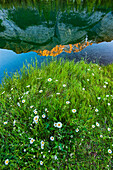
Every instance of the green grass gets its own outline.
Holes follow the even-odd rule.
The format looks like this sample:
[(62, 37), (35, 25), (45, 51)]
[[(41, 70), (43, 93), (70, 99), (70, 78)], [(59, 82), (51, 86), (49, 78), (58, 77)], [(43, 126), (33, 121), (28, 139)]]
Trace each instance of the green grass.
[[(14, 73), (12, 78), (8, 77), (4, 77), (5, 84), (0, 85), (0, 113), (1, 117), (0, 124), (0, 169), (3, 170), (7, 169), (10, 170), (19, 169), (26, 170), (30, 169), (31, 170), (37, 169), (45, 170), (47, 169), (52, 170), (75, 169), (79, 170), (90, 169), (98, 170), (103, 169), (113, 169), (113, 161), (112, 157), (113, 143), (113, 109), (112, 105), (113, 93), (113, 64), (106, 66), (100, 66), (92, 63), (86, 64), (83, 60), (75, 64), (66, 60), (66, 62), (61, 64), (61, 60), (58, 62), (54, 61), (47, 66), (44, 65), (40, 68), (37, 67), (37, 61), (28, 65), (28, 70), (24, 65), (21, 71), (21, 78), (18, 72)], [(34, 117), (38, 115), (39, 117), (38, 122), (33, 122)], [(31, 145), (30, 143), (30, 138), (35, 139)], [(5, 165), (5, 160), (8, 159), (9, 161), (8, 165)], [(50, 140), (53, 135), (54, 140)], [(40, 143), (44, 141), (44, 146)], [(43, 165), (39, 164), (42, 160)], [(53, 80), (48, 81), (50, 77)], [(33, 109), (29, 107), (33, 105)], [(7, 125), (3, 123), (7, 121)], [(96, 125), (93, 129), (92, 125)], [(56, 154), (57, 159), (54, 158)], [(31, 87), (25, 87), (29, 85)], [(111, 153), (107, 152), (111, 150)]]

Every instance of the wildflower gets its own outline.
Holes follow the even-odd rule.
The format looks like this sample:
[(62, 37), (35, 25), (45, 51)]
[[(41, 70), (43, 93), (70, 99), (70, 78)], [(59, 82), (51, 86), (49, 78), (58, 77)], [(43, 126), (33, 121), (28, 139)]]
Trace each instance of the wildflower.
[(94, 126), (96, 125), (92, 125), (92, 128), (96, 127)]
[(51, 135), (50, 140), (52, 140), (53, 142), (54, 139), (53, 135), (52, 137)]
[(35, 140), (33, 138), (31, 138), (30, 143), (31, 145)]
[(44, 141), (41, 141), (41, 145), (44, 146)]
[(25, 103), (25, 100), (22, 100), (22, 103)]
[(45, 155), (43, 155), (43, 158), (45, 158)]
[(11, 97), (8, 98), (11, 99)]
[(35, 106), (30, 106), (30, 108), (33, 108)]
[(109, 149), (108, 148), (108, 153), (112, 154), (111, 153), (113, 152)]
[(69, 104), (71, 102), (67, 101), (66, 100), (66, 104)]
[(13, 126), (15, 126), (16, 120), (13, 121)]
[(76, 131), (77, 132), (80, 130), (77, 128)]
[(5, 165), (8, 165), (9, 161), (9, 159), (6, 159), (5, 161)]
[(108, 128), (108, 132), (109, 131), (112, 129)]
[(101, 69), (100, 67), (99, 70)]
[(35, 158), (35, 155), (32, 157)]
[(30, 87), (30, 85), (29, 85), (25, 87)]
[(86, 69), (89, 71), (91, 69)]
[(41, 116), (44, 118), (47, 116), (44, 114)]
[(3, 123), (6, 124), (7, 124), (7, 120), (6, 122)]
[(23, 97), (24, 96), (20, 97), (23, 98)]
[(54, 157), (55, 161), (57, 158), (56, 154)]
[(62, 123), (60, 122), (58, 122), (57, 125), (58, 128), (61, 128), (62, 127)]
[(38, 123), (39, 116), (38, 115), (33, 118), (33, 119), (35, 123)]
[(4, 91), (1, 93), (4, 94), (6, 92)]
[(59, 94), (61, 93), (57, 93), (55, 94)]
[(96, 107), (95, 112), (98, 112), (98, 109)]
[(105, 84), (103, 87), (106, 88)]
[(37, 114), (37, 111), (36, 110), (32, 111), (36, 114)]
[(109, 97), (109, 95), (106, 95), (106, 97)]
[(57, 127), (57, 123), (54, 123), (54, 126)]
[(94, 73), (91, 74), (94, 76)]
[(40, 165), (43, 165), (43, 163), (44, 162), (40, 161)]
[(104, 135), (100, 135), (101, 139), (103, 136)]
[(18, 102), (17, 103), (17, 104), (20, 108), (20, 103)]
[(47, 108), (45, 108), (45, 111), (47, 111)]
[(10, 89), (13, 90), (13, 88)]
[(53, 80), (51, 79), (50, 77), (48, 80), (49, 82)]
[(40, 90), (39, 93), (42, 93), (43, 91), (44, 90)]
[(101, 99), (101, 97), (97, 97), (97, 99)]
[(64, 87), (67, 85), (63, 84), (63, 88)]
[(75, 113), (76, 111), (76, 109), (72, 109), (72, 112)]
[(28, 91), (24, 94), (28, 94), (30, 92)]
[(56, 81), (58, 81), (57, 79)]
[(110, 105), (110, 103), (107, 104)]
[(44, 149), (44, 145), (41, 145), (41, 149)]
[(98, 122), (95, 123), (97, 124), (95, 125), (100, 126)]
[(89, 79), (86, 80), (89, 81)]
[(106, 84), (108, 84), (108, 82), (103, 82)]
[(82, 89), (85, 90), (85, 88)]
[(24, 149), (24, 152), (26, 152), (26, 149)]

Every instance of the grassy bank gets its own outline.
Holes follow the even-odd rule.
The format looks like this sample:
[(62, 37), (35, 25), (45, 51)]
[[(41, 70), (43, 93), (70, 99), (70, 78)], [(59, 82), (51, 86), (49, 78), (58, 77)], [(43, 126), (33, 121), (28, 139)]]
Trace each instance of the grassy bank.
[(69, 63), (68, 61), (61, 64), (61, 60), (57, 63), (56, 61), (52, 62), (47, 66), (43, 65), (39, 70), (36, 60), (36, 67), (34, 67), (35, 61), (27, 70), (24, 66), (21, 71), (22, 77), (18, 73), (13, 74), (13, 78), (4, 79), (5, 83), (3, 86), (0, 86), (0, 112), (1, 116), (0, 125), (0, 141), (1, 145), (0, 152), (0, 169), (20, 169), (24, 170), (31, 169), (39, 169), (44, 170), (48, 169), (52, 170), (61, 169), (59, 170), (68, 169), (113, 169), (113, 152), (113, 112), (112, 108), (113, 90), (113, 65), (101, 66), (91, 63), (87, 65), (84, 61), (74, 64), (74, 61)]

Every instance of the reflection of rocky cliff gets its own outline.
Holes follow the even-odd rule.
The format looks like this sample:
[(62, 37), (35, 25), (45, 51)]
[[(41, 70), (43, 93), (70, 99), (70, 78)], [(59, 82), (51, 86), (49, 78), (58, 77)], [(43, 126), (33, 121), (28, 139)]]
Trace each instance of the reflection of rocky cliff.
[[(70, 12), (68, 15), (65, 11), (64, 13), (60, 12), (59, 11), (59, 15), (56, 15), (53, 11), (51, 17), (48, 23), (44, 18), (43, 16), (42, 19), (38, 13), (38, 11), (30, 9), (28, 11), (32, 13), (32, 17), (27, 17), (28, 13), (24, 11), (26, 9), (15, 10), (16, 9), (8, 10), (3, 9), (1, 10), (0, 11), (0, 48), (3, 48), (10, 49), (17, 52), (18, 53), (41, 49), (41, 50), (46, 49), (50, 50), (51, 49), (58, 44), (73, 44), (82, 40), (88, 35), (89, 40), (104, 41), (111, 41), (113, 38), (113, 14), (112, 12), (105, 14), (105, 12), (101, 12), (97, 11), (90, 14), (85, 12), (85, 11), (80, 13), (76, 12)], [(23, 10), (23, 14), (22, 14), (22, 10)]]

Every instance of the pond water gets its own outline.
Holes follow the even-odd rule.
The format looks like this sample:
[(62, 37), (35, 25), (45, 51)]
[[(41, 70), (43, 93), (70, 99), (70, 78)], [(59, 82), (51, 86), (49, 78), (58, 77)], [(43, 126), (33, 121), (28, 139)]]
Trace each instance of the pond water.
[[(36, 56), (39, 58), (38, 54), (33, 51), (44, 50), (51, 50), (57, 45), (65, 45), (81, 43), (88, 41), (94, 43), (107, 42), (111, 42), (113, 39), (113, 5), (112, 0), (87, 0), (89, 1), (83, 0), (39, 0), (40, 1), (27, 0), (23, 1), (13, 0), (11, 2), (7, 0), (1, 0), (0, 3), (0, 59), (1, 77), (3, 77), (3, 73), (4, 69), (10, 68), (13, 72), (15, 67), (18, 69), (21, 65), (19, 65), (17, 55), (22, 64), (22, 56), (24, 56), (23, 58), (30, 56), (32, 57)], [(3, 55), (7, 61), (4, 65), (3, 59)], [(112, 46), (108, 47), (111, 51), (111, 58), (112, 56)], [(96, 50), (97, 49), (92, 50), (92, 54)], [(102, 49), (99, 55), (102, 55)], [(9, 64), (10, 63), (16, 63), (18, 64)], [(12, 50), (12, 54), (10, 51), (7, 50)], [(3, 53), (3, 49), (7, 49), (4, 51)]]

